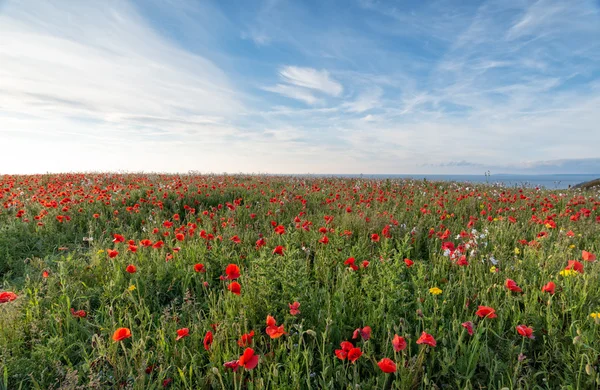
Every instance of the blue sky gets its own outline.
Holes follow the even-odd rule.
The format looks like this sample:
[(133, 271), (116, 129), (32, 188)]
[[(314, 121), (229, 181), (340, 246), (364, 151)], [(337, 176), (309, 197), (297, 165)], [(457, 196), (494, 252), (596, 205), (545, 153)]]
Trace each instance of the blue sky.
[(319, 1), (251, 0), (226, 1), (141, 0), (71, 1), (0, 0), (0, 173), (22, 173), (76, 171), (130, 171), (288, 173), (504, 173), (600, 173), (600, 3), (596, 1), (505, 1), (431, 1), (323, 0)]

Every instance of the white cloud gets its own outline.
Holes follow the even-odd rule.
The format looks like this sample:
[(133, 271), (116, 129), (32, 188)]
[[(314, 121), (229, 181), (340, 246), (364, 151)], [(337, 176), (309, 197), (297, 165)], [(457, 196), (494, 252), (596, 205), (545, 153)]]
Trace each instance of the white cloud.
[(281, 69), (279, 73), (284, 81), (290, 84), (319, 91), (332, 96), (340, 96), (343, 91), (342, 85), (338, 82), (330, 78), (330, 74), (325, 70), (318, 70), (311, 68), (306, 68), (294, 66), (286, 66)]
[(384, 91), (379, 87), (374, 87), (359, 95), (354, 101), (344, 103), (342, 105), (347, 111), (357, 113), (361, 113), (376, 107), (380, 106), (380, 99)]
[(291, 85), (282, 84), (278, 84), (271, 87), (263, 87), (264, 90), (271, 92), (277, 93), (285, 96), (291, 98), (302, 101), (310, 105), (318, 103), (320, 100), (313, 95), (310, 91), (304, 88), (298, 87)]

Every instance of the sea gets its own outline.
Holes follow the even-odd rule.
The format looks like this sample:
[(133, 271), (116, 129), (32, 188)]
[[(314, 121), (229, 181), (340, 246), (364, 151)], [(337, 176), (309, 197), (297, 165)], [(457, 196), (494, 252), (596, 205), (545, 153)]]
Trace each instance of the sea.
[(519, 187), (555, 189), (565, 189), (578, 184), (600, 178), (600, 173), (596, 174), (519, 174), (469, 175), (451, 175), (429, 174), (373, 174), (321, 175), (313, 175), (316, 176), (343, 177), (381, 179), (397, 179), (408, 178), (417, 180), (440, 181), (452, 181), (464, 183), (486, 183), (500, 185), (507, 187)]

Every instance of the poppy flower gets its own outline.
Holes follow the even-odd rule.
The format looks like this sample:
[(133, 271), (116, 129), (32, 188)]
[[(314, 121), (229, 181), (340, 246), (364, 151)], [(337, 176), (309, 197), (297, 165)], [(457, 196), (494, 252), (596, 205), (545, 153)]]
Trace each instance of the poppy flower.
[(156, 242), (152, 245), (153, 248), (158, 249), (162, 248), (164, 246), (164, 242), (161, 240)]
[(364, 340), (369, 340), (371, 335), (371, 330), (370, 326), (366, 326), (363, 328), (357, 328), (353, 333), (353, 337), (351, 338), (355, 339), (359, 337), (360, 336)]
[(417, 341), (415, 342), (418, 344), (426, 344), (432, 347), (435, 347), (436, 345), (436, 341), (433, 336), (423, 331), (421, 335)]
[(494, 309), (490, 307), (486, 306), (478, 306), (478, 309), (475, 314), (481, 318), (496, 318), (497, 316)]
[(300, 303), (296, 301), (294, 303), (290, 304), (289, 303), (290, 314), (294, 316), (301, 313), (300, 312), (299, 310), (298, 310), (300, 306)]
[(510, 291), (515, 292), (522, 292), (522, 289), (517, 285), (515, 281), (510, 279), (506, 279), (505, 283), (505, 287), (509, 289)]
[(550, 281), (550, 282), (543, 286), (541, 290), (543, 292), (547, 292), (553, 295), (555, 294), (555, 290), (556, 286), (554, 282)]
[(404, 260), (404, 264), (405, 263), (407, 267), (411, 267), (414, 263), (415, 262), (407, 258), (405, 258)]
[(238, 362), (239, 366), (243, 366), (246, 370), (250, 370), (254, 369), (257, 365), (259, 361), (259, 356), (254, 354), (254, 350), (251, 348), (246, 348), (244, 351), (243, 355), (239, 358)]
[(344, 341), (340, 343), (340, 345), (341, 349), (339, 349), (335, 350), (336, 357), (341, 360), (345, 360), (347, 357), (349, 351), (354, 348), (354, 346), (351, 342), (345, 341)]
[(462, 255), (456, 263), (457, 265), (461, 266), (465, 266), (469, 265), (469, 261), (468, 263), (467, 258), (465, 255)]
[(147, 239), (144, 239), (140, 241), (140, 245), (144, 247), (148, 247), (153, 246), (153, 242), (151, 240)]
[(132, 335), (130, 329), (123, 327), (122, 328), (118, 328), (113, 334), (112, 338), (114, 342), (118, 342), (126, 339), (132, 337)]
[(136, 253), (138, 248), (136, 245), (129, 245), (128, 247), (128, 251), (133, 252), (131, 253)]
[(355, 363), (362, 355), (362, 351), (359, 349), (361, 348), (353, 348), (349, 350), (347, 354), (347, 357), (350, 362)]
[(179, 241), (183, 241), (185, 239), (185, 235), (182, 233), (177, 233), (175, 236), (176, 240)]
[(388, 358), (382, 358), (377, 364), (381, 370), (385, 373), (395, 373), (397, 368), (395, 362)]
[(276, 320), (270, 315), (268, 315), (266, 321), (267, 326), (266, 331), (267, 334), (273, 339), (278, 338), (285, 334), (284, 327), (284, 325), (277, 326)]
[(110, 259), (111, 258), (115, 258), (119, 253), (118, 251), (110, 249), (107, 249), (106, 251)]
[(49, 271), (45, 270), (42, 273), (42, 277), (44, 278), (48, 278), (49, 276)]
[(515, 327), (517, 331), (521, 336), (531, 338), (529, 339), (533, 339), (536, 337), (534, 336), (533, 335), (533, 328), (529, 327), (528, 327), (525, 325), (519, 325)]
[(260, 249), (262, 247), (266, 245), (266, 242), (264, 238), (261, 238), (256, 241), (256, 249)]
[(87, 314), (84, 310), (80, 310), (76, 311), (72, 308), (71, 307), (70, 311), (73, 317), (84, 318), (88, 315)]
[(583, 264), (575, 260), (569, 260), (568, 263), (567, 267), (565, 267), (565, 270), (572, 270), (578, 272), (582, 274), (584, 273)]
[(355, 271), (359, 269), (358, 266), (355, 265), (355, 260), (353, 257), (349, 257), (344, 263), (344, 265), (348, 265), (353, 271)]
[(249, 345), (253, 342), (252, 341), (254, 335), (254, 331), (249, 332), (251, 333), (244, 334), (238, 339), (237, 343), (239, 347), (244, 347)]
[(380, 241), (380, 237), (377, 233), (373, 233), (371, 236), (371, 241), (374, 242), (378, 242)]
[(225, 272), (227, 276), (226, 279), (230, 280), (234, 280), (240, 277), (240, 268), (235, 264), (230, 264), (226, 267)]
[(274, 231), (276, 234), (283, 235), (285, 232), (285, 227), (283, 225), (279, 225), (275, 227)]
[(208, 351), (213, 341), (213, 334), (211, 331), (207, 331), (203, 341), (204, 347), (204, 349)]
[(474, 332), (473, 327), (473, 323), (470, 321), (468, 321), (461, 324), (461, 326), (465, 328), (470, 336), (472, 336)]
[(396, 334), (395, 334), (393, 339), (392, 341), (392, 345), (395, 352), (399, 352), (403, 350), (407, 347), (407, 343), (403, 337)]
[(113, 234), (113, 238), (112, 242), (117, 243), (125, 242), (125, 237), (119, 234)]
[(126, 272), (130, 273), (131, 274), (132, 274), (137, 272), (137, 269), (135, 265), (134, 265), (131, 264), (126, 267)]
[(237, 360), (233, 360), (235, 361), (226, 362), (222, 365), (226, 368), (231, 368), (235, 373), (239, 367), (239, 361)]
[(231, 239), (231, 241), (235, 243), (235, 244), (239, 244), (241, 243), (241, 239), (236, 235), (234, 235)]
[(588, 251), (582, 250), (582, 259), (585, 261), (592, 262), (596, 260), (596, 256)]
[(235, 282), (230, 283), (227, 288), (228, 288), (229, 291), (237, 295), (240, 295), (241, 293), (241, 285), (237, 282), (233, 281)]
[(195, 272), (200, 273), (204, 273), (206, 272), (206, 268), (205, 268), (204, 264), (200, 263), (196, 264), (195, 263), (194, 268)]
[(177, 341), (189, 335), (189, 328), (183, 328), (176, 330), (177, 335), (176, 337), (176, 341)]
[(284, 247), (280, 245), (276, 247), (275, 247), (273, 251), (273, 254), (283, 255), (284, 249)]
[(327, 236), (323, 236), (322, 238), (318, 240), (320, 243), (325, 244), (325, 245), (329, 243), (329, 240)]

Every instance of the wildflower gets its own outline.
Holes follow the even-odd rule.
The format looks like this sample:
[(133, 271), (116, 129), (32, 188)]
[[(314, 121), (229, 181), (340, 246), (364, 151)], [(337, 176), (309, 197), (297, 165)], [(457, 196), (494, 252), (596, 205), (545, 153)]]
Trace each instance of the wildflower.
[(49, 271), (45, 270), (42, 273), (42, 277), (44, 278), (48, 278), (49, 276)]
[(140, 241), (140, 245), (144, 247), (148, 247), (153, 246), (153, 242), (151, 240), (147, 239), (144, 239)]
[(515, 292), (522, 292), (522, 289), (518, 286), (514, 280), (510, 279), (506, 279), (505, 283), (505, 287), (509, 289), (510, 291)]
[(465, 266), (469, 265), (466, 255), (462, 255), (456, 263), (457, 265), (461, 266)]
[(238, 360), (234, 360), (234, 361), (227, 362), (222, 365), (226, 368), (231, 368), (235, 373), (239, 367), (239, 362)]
[(470, 336), (472, 336), (474, 332), (473, 327), (474, 326), (472, 322), (470, 321), (468, 321), (461, 324), (461, 326), (465, 328)]
[(234, 235), (231, 239), (231, 241), (235, 243), (235, 244), (239, 244), (241, 243), (241, 239), (236, 235)]
[(262, 248), (261, 247), (266, 245), (266, 242), (264, 238), (261, 238), (256, 241), (256, 249)]
[(107, 249), (106, 251), (110, 259), (111, 258), (115, 258), (119, 253), (118, 251), (110, 249)]
[(126, 267), (126, 272), (130, 273), (131, 274), (132, 274), (137, 272), (137, 269), (135, 265), (134, 265), (131, 264)]
[(300, 312), (299, 310), (298, 310), (300, 306), (300, 303), (296, 301), (292, 304), (289, 304), (290, 314), (294, 316), (301, 313)]
[(435, 347), (436, 345), (436, 341), (433, 336), (423, 331), (421, 335), (417, 341), (415, 342), (418, 344), (426, 344), (432, 347)]
[(555, 294), (555, 290), (556, 286), (554, 282), (550, 281), (542, 287), (541, 291), (543, 292), (547, 292), (553, 295)]
[(347, 341), (344, 341), (340, 343), (340, 345), (341, 349), (339, 349), (335, 350), (336, 357), (341, 360), (345, 360), (348, 356), (348, 352), (354, 348), (353, 344), (352, 343)]
[(84, 310), (80, 310), (76, 311), (72, 308), (71, 307), (70, 311), (73, 317), (84, 318), (88, 315), (87, 314)]
[(254, 335), (254, 331), (249, 332), (251, 333), (243, 334), (237, 342), (238, 346), (243, 347), (244, 347), (251, 344)]
[(567, 268), (566, 266), (565, 270), (573, 270), (582, 274), (584, 273), (584, 271), (583, 264), (575, 260), (569, 260), (568, 263)]
[(533, 328), (529, 327), (528, 327), (525, 325), (520, 325), (516, 326), (516, 328), (517, 331), (521, 336), (531, 338), (529, 339), (533, 339), (535, 338), (533, 335)]
[(395, 373), (397, 368), (395, 362), (388, 358), (383, 358), (377, 363), (380, 369), (385, 373)]
[(284, 249), (284, 247), (280, 245), (276, 247), (275, 247), (273, 251), (273, 254), (283, 255)]
[(344, 265), (348, 265), (350, 269), (351, 269), (354, 271), (358, 270), (358, 266), (355, 265), (355, 260), (353, 257), (349, 257), (344, 263)]
[(205, 268), (204, 264), (198, 263), (199, 264), (195, 264), (194, 267), (195, 272), (200, 273), (204, 273), (206, 272), (206, 268)]
[(392, 344), (394, 351), (399, 352), (403, 350), (407, 347), (407, 344), (404, 338), (395, 334), (393, 340), (392, 339)]
[(119, 234), (113, 234), (113, 238), (112, 242), (117, 243), (125, 242), (125, 237)]
[(176, 341), (177, 341), (189, 335), (189, 328), (183, 328), (176, 330), (177, 335), (176, 337)]
[(496, 318), (497, 316), (494, 309), (490, 307), (486, 306), (479, 306), (476, 315), (480, 317), (481, 318)]
[(374, 242), (378, 242), (380, 241), (380, 237), (377, 233), (373, 233), (371, 236), (371, 241)]
[(241, 285), (237, 282), (232, 282), (227, 287), (229, 291), (237, 295), (240, 295), (241, 293)]
[(404, 263), (405, 263), (407, 267), (411, 267), (414, 263), (413, 261), (407, 258), (404, 259)]
[(239, 267), (235, 264), (229, 264), (226, 268), (225, 272), (227, 275), (226, 279), (230, 280), (234, 280), (240, 277), (240, 271)]
[(582, 253), (582, 259), (585, 261), (592, 262), (596, 260), (596, 256), (593, 254), (587, 251), (583, 250)]
[(257, 365), (259, 361), (259, 356), (255, 354), (253, 349), (251, 348), (245, 348), (244, 352), (242, 356), (241, 355), (238, 361), (238, 365), (244, 367), (247, 371), (254, 369)]
[(266, 331), (267, 334), (273, 339), (278, 338), (285, 334), (284, 327), (284, 325), (277, 326), (276, 320), (270, 315), (268, 315), (266, 321), (267, 326)]
[(285, 232), (285, 227), (283, 225), (279, 225), (275, 227), (274, 231), (276, 234), (283, 235)]
[(493, 267), (490, 267), (490, 271), (491, 273), (495, 273), (499, 271), (498, 270), (495, 266), (491, 266)]
[(359, 335), (361, 336), (363, 340), (369, 340), (371, 335), (371, 330), (370, 326), (366, 326), (363, 328), (357, 328), (353, 333), (353, 337), (351, 338), (355, 339), (359, 337)]
[(207, 331), (207, 333), (206, 333), (203, 341), (204, 347), (204, 349), (208, 351), (213, 342), (213, 334), (211, 331)]
[(355, 363), (362, 355), (362, 351), (359, 349), (361, 348), (353, 348), (348, 351), (347, 357), (350, 362)]
[(112, 339), (113, 337), (114, 342), (118, 342), (126, 339), (131, 337), (132, 335), (130, 329), (123, 327), (122, 328), (118, 328), (113, 334)]
[(176, 240), (179, 241), (183, 241), (185, 239), (185, 235), (182, 233), (177, 233), (175, 236)]
[(560, 271), (559, 274), (564, 277), (565, 276), (573, 276), (577, 275), (577, 272), (574, 270), (570, 269), (567, 269)]
[(440, 295), (442, 292), (443, 291), (439, 288), (437, 287), (433, 287), (429, 289), (429, 292), (433, 295)]

